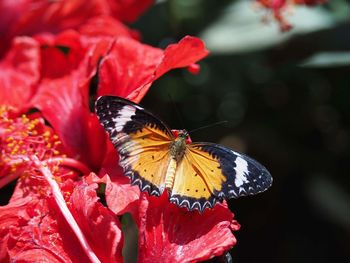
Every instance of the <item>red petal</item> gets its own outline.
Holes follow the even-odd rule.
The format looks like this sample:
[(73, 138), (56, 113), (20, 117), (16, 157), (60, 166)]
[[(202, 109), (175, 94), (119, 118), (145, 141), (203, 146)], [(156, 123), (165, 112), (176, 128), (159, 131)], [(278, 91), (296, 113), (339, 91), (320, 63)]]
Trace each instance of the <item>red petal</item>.
[(112, 182), (108, 177), (105, 194), (108, 207), (115, 213), (118, 215), (121, 215), (127, 212), (135, 213), (138, 207), (140, 195), (140, 189), (136, 186), (132, 186), (129, 179), (125, 176), (121, 175), (123, 176), (114, 177)]
[[(21, 180), (16, 189), (15, 193), (9, 204), (0, 208), (0, 262), (14, 261), (37, 262), (41, 260), (52, 262), (90, 262), (87, 252), (81, 246), (77, 236), (72, 230), (65, 219), (65, 216), (54, 201), (50, 196), (50, 190), (41, 195), (35, 192), (41, 189), (32, 188), (24, 193), (21, 189), (27, 187)], [(100, 204), (96, 194), (97, 183), (88, 184), (87, 182), (96, 180), (91, 176), (87, 176), (85, 181), (77, 185), (71, 181), (66, 181), (61, 191), (67, 195), (70, 191), (74, 191), (68, 198), (70, 209), (84, 236), (88, 242), (94, 254), (98, 256), (99, 260), (103, 262), (122, 262), (121, 250), (122, 248), (122, 234), (120, 228), (120, 224), (115, 214)]]
[(0, 56), (3, 51), (7, 49), (8, 45), (13, 37), (17, 35), (33, 35), (42, 32), (47, 32), (56, 33), (69, 28), (76, 28), (92, 17), (104, 15), (111, 16), (119, 20), (130, 22), (135, 21), (140, 14), (141, 14), (153, 4), (153, 0), (118, 0), (91, 0), (87, 1), (83, 0), (58, 1), (36, 0), (28, 0), (14, 1), (9, 0), (5, 1), (0, 1), (0, 10), (2, 10), (2, 16), (0, 16), (0, 35), (2, 35), (3, 42), (0, 49)]
[(119, 36), (123, 36), (132, 38), (139, 39), (139, 32), (132, 30), (119, 21), (109, 16), (98, 16), (100, 17), (95, 17), (88, 20), (81, 26), (78, 28), (79, 32), (83, 34), (91, 37), (102, 36), (112, 36), (110, 37)]
[(105, 193), (106, 201), (108, 206), (115, 214), (119, 215), (123, 214), (127, 212), (134, 212), (137, 210), (138, 202), (140, 195), (140, 191), (138, 187), (130, 185), (130, 179), (124, 175), (122, 169), (118, 164), (119, 161), (117, 152), (115, 150), (111, 142), (108, 145), (106, 157), (102, 166), (103, 168), (100, 174), (100, 177), (105, 176), (107, 173), (106, 180), (106, 188)]
[[(11, 202), (6, 206), (0, 207), (0, 252), (0, 262), (11, 261), (36, 262), (42, 259), (48, 260), (51, 262), (71, 262), (71, 259), (63, 247), (62, 241), (57, 232), (57, 223), (53, 220), (54, 214), (48, 208), (45, 201), (36, 199), (27, 194), (27, 198), (22, 198)], [(85, 258), (82, 254), (82, 258)]]
[(80, 35), (73, 31), (66, 31), (61, 34), (56, 36), (50, 35), (39, 35), (35, 38), (41, 43), (41, 56), (42, 70), (41, 75), (42, 79), (46, 79), (50, 80), (59, 78), (70, 74), (79, 69), (79, 67), (85, 56), (89, 48), (83, 44), (81, 40)]
[(93, 184), (89, 185), (83, 182), (81, 185), (75, 187), (74, 191), (70, 199), (70, 204), (71, 212), (84, 233), (91, 247), (95, 253), (102, 262), (122, 262), (122, 234), (119, 221), (117, 219), (116, 215), (99, 203), (96, 193), (97, 184)]
[(99, 74), (99, 86), (98, 95), (115, 95), (128, 98), (136, 102), (140, 101), (154, 81), (169, 70), (176, 68), (189, 66), (207, 55), (208, 51), (205, 49), (204, 44), (200, 39), (187, 36), (181, 40), (178, 44), (171, 45), (165, 49), (165, 51), (142, 44), (129, 38), (118, 38), (111, 51), (101, 62)]
[(160, 49), (139, 43), (139, 42), (129, 38), (124, 38), (122, 37), (117, 39), (113, 46), (113, 47), (109, 54), (105, 56), (101, 62), (99, 72), (99, 86), (98, 95), (102, 95), (106, 94), (115, 95), (122, 97), (126, 97), (137, 88), (151, 81), (153, 77), (156, 67), (161, 61), (163, 53)]
[(208, 55), (209, 52), (206, 49), (203, 41), (198, 38), (193, 37), (189, 36), (185, 36), (178, 44), (172, 44), (167, 47), (164, 52), (164, 57), (161, 63), (157, 68), (155, 78), (156, 79), (170, 70), (176, 68), (186, 67), (191, 65), (196, 62)]
[(24, 110), (28, 106), (28, 102), (34, 94), (39, 77), (40, 61), (40, 48), (38, 43), (33, 39), (26, 37), (19, 37), (15, 39), (11, 48), (4, 59), (0, 64), (0, 104), (9, 105), (19, 109), (19, 111)]
[(109, 4), (114, 16), (119, 19), (126, 22), (133, 22), (143, 13), (153, 4), (154, 0), (121, 0), (117, 1), (113, 0), (107, 0), (108, 4)]
[(183, 208), (178, 207), (168, 201), (167, 192), (160, 197), (148, 197), (144, 195), (140, 205), (139, 224), (139, 262), (157, 262), (161, 258), (165, 262), (195, 262), (208, 259), (214, 256), (220, 255), (231, 248), (237, 242), (231, 231), (238, 228), (231, 211), (224, 205), (216, 205), (212, 210), (207, 210), (202, 214), (196, 212), (190, 212)]
[[(42, 62), (46, 66), (42, 73), (43, 77), (40, 86), (36, 95), (32, 102), (34, 106), (41, 110), (44, 116), (50, 123), (58, 134), (69, 154), (77, 158), (90, 166), (90, 168), (99, 168), (104, 157), (106, 138), (105, 132), (99, 123), (95, 115), (90, 113), (88, 102), (88, 94), (90, 81), (95, 73), (99, 57), (108, 49), (108, 41), (101, 40), (99, 43), (88, 42), (75, 32), (71, 31), (67, 31), (56, 37), (39, 38), (43, 45)], [(55, 63), (50, 62), (53, 55), (56, 59)]]

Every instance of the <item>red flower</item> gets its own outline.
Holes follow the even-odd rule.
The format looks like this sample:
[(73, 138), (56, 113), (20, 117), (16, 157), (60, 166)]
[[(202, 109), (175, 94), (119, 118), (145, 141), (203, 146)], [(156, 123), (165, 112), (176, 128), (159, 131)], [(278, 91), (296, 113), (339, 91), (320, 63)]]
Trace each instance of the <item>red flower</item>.
[(114, 214), (100, 204), (96, 195), (97, 184), (87, 177), (87, 181), (81, 182), (74, 182), (77, 178), (77, 172), (87, 173), (88, 171), (85, 166), (75, 160), (66, 158), (60, 151), (60, 142), (52, 130), (44, 125), (42, 119), (35, 117), (30, 119), (26, 116), (17, 117), (2, 108), (0, 123), (0, 144), (1, 156), (0, 171), (2, 184), (10, 178), (19, 177), (18, 183), (9, 204), (0, 208), (0, 261), (17, 260), (41, 261), (40, 259), (54, 262), (89, 261), (104, 260), (110, 262), (121, 262), (121, 236), (120, 225)]
[[(130, 211), (139, 226), (139, 261), (144, 262), (157, 262), (166, 250), (170, 262), (193, 262), (221, 254), (232, 247), (236, 241), (231, 231), (239, 228), (232, 214), (225, 205), (219, 205), (203, 214), (187, 211), (168, 202), (166, 194), (159, 198), (142, 195), (136, 186), (131, 186), (127, 177), (121, 175), (117, 154), (90, 107), (95, 96), (113, 94), (139, 102), (155, 80), (171, 69), (185, 67), (195, 74), (200, 69), (196, 62), (208, 54), (201, 39), (188, 36), (163, 50), (139, 43), (137, 34), (119, 21), (132, 21), (154, 1), (134, 1), (93, 0), (88, 2), (79, 0), (57, 2), (25, 0), (18, 7), (10, 1), (0, 1), (0, 5), (9, 12), (0, 19), (0, 25), (7, 24), (0, 29), (5, 41), (2, 51), (6, 53), (0, 63), (0, 69), (7, 73), (0, 76), (0, 103), (9, 107), (0, 109), (0, 187), (18, 177), (17, 185), (9, 204), (0, 208), (0, 261), (24, 261), (77, 262), (122, 262), (123, 237), (117, 216)], [(105, 185), (105, 195), (108, 208), (102, 205), (96, 193), (98, 185)], [(19, 115), (34, 107), (41, 113)], [(13, 39), (11, 49), (7, 50), (6, 45)], [(26, 34), (32, 37), (14, 37), (19, 34)], [(91, 171), (98, 173), (99, 177), (95, 176)], [(44, 119), (51, 125), (45, 125)]]
[[(77, 158), (86, 164), (92, 169), (96, 169), (100, 166), (104, 156), (101, 152), (104, 152), (106, 141), (105, 134), (94, 114), (90, 113), (89, 106), (89, 88), (90, 82), (96, 72), (99, 58), (109, 49), (110, 41), (101, 37), (100, 42), (94, 39), (86, 38), (73, 31), (66, 31), (57, 36), (36, 37), (42, 46), (41, 55), (41, 62), (44, 66), (41, 75), (41, 80), (36, 94), (31, 103), (34, 107), (38, 108), (57, 132), (65, 147), (69, 155)], [(51, 58), (55, 58), (55, 63), (51, 63)]]
[(44, 119), (41, 118), (39, 114), (25, 115), (18, 117), (17, 114), (9, 110), (5, 107), (0, 107), (0, 152), (1, 156), (0, 163), (0, 187), (13, 180), (19, 177), (24, 183), (28, 179), (32, 181), (37, 180), (34, 185), (28, 184), (29, 188), (24, 190), (30, 192), (32, 185), (36, 190), (41, 187), (42, 182), (40, 172), (38, 176), (37, 168), (32, 165), (32, 161), (33, 157), (37, 158), (40, 162), (51, 170), (51, 173), (61, 181), (72, 179), (77, 179), (77, 174), (82, 174), (89, 173), (89, 169), (82, 163), (74, 159), (67, 158), (63, 146), (56, 133), (49, 127), (44, 124)]
[(20, 3), (9, 0), (0, 0), (0, 9), (3, 13), (0, 17), (0, 35), (3, 42), (0, 51), (0, 56), (8, 47), (12, 38), (18, 35), (34, 35), (35, 33), (46, 32), (58, 33), (63, 30), (71, 28), (77, 28), (90, 18), (100, 16), (111, 16), (121, 21), (132, 22), (136, 20), (138, 16), (146, 10), (153, 4), (153, 0), (144, 0), (140, 1), (132, 0), (128, 1), (116, 0), (93, 0), (87, 1), (81, 0), (59, 1), (35, 0), (22, 0)]
[(190, 212), (173, 204), (169, 203), (166, 191), (161, 197), (148, 197), (144, 194), (141, 199), (138, 221), (139, 229), (139, 262), (156, 262), (162, 259), (162, 262), (195, 262), (205, 260), (215, 256), (220, 255), (231, 248), (237, 242), (231, 231), (239, 229), (239, 224), (233, 219), (233, 215), (226, 205), (217, 204), (213, 209), (207, 210), (202, 214), (198, 212)]
[[(0, 261), (24, 261), (77, 262), (97, 262), (97, 260), (104, 262), (122, 262), (121, 252), (122, 246), (122, 239), (120, 225), (114, 214), (97, 201), (96, 190), (97, 184), (89, 184), (85, 182), (77, 184), (67, 180), (60, 188), (65, 193), (67, 205), (59, 195), (58, 197), (53, 187), (43, 186), (41, 196), (37, 196), (31, 191), (22, 196), (15, 194), (8, 205), (0, 208), (0, 234), (1, 238), (0, 245)], [(37, 169), (46, 169), (38, 162)], [(24, 187), (24, 183), (18, 185), (17, 189)], [(33, 183), (28, 180), (26, 184)], [(60, 205), (59, 198), (63, 201)]]
[[(30, 165), (30, 157), (35, 156), (48, 166), (55, 172), (55, 176), (63, 177), (67, 175), (69, 179), (74, 175), (71, 173), (67, 173), (63, 167), (66, 160), (62, 147), (57, 135), (48, 127), (44, 125), (44, 120), (36, 116), (29, 116), (23, 115), (20, 117), (16, 117), (16, 114), (8, 110), (4, 107), (0, 107), (0, 151), (1, 155), (0, 164), (0, 187), (22, 175), (23, 181), (28, 174), (36, 174), (36, 169)], [(68, 162), (70, 166), (86, 171), (85, 166), (77, 162)], [(62, 169), (58, 169), (59, 162), (62, 166)]]
[(292, 27), (292, 25), (288, 22), (286, 20), (283, 14), (284, 10), (294, 5), (301, 5), (312, 6), (325, 3), (328, 0), (293, 0), (289, 1), (285, 0), (256, 0), (257, 4), (258, 3), (265, 8), (271, 10), (273, 14), (274, 19), (279, 23), (281, 31), (289, 31)]

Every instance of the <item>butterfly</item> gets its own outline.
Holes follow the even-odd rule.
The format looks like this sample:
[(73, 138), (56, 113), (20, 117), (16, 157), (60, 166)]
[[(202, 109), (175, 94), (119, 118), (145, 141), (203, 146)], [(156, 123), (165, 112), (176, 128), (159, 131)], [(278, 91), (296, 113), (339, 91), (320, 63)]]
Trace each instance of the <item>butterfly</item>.
[(234, 151), (221, 145), (206, 142), (196, 143), (190, 142), (188, 132), (180, 129), (176, 137), (165, 123), (141, 106), (123, 98), (112, 96), (103, 96), (98, 98), (95, 104), (96, 112), (100, 122), (108, 133), (111, 140), (119, 155), (119, 165), (123, 168), (125, 175), (129, 177), (132, 185), (138, 185), (141, 191), (147, 191), (150, 195), (159, 196), (167, 189), (169, 196), (169, 201), (181, 207), (186, 207), (189, 211), (196, 210), (202, 212), (207, 208), (212, 208), (217, 202), (221, 202), (225, 199), (236, 198), (243, 196), (256, 194), (266, 190), (272, 185), (272, 177), (266, 168), (253, 159), (243, 154)]

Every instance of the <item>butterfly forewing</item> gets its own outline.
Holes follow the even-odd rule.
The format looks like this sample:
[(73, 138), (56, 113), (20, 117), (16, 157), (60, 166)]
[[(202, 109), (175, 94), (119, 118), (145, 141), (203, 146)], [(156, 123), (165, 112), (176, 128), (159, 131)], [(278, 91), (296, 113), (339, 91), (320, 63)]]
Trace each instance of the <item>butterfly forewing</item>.
[(118, 152), (120, 157), (119, 164), (124, 169), (124, 173), (131, 179), (131, 183), (139, 186), (142, 191), (147, 191), (153, 195), (160, 195), (164, 188), (164, 183), (167, 167), (170, 160), (169, 146), (173, 139), (172, 135), (169, 129), (158, 119), (138, 105), (118, 97), (106, 96), (102, 96), (96, 102), (96, 111), (100, 121), (109, 135), (111, 140)]

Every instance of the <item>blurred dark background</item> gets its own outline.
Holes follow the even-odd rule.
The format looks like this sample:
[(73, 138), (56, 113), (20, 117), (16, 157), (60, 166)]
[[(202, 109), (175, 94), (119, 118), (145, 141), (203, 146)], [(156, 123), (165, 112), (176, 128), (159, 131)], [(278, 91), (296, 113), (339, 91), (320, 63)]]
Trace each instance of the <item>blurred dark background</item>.
[[(212, 54), (201, 62), (201, 72), (197, 75), (192, 75), (185, 70), (175, 70), (157, 80), (141, 104), (159, 116), (173, 128), (185, 128), (189, 130), (223, 120), (229, 123), (198, 131), (191, 136), (193, 141), (207, 141), (219, 143), (248, 154), (263, 163), (270, 171), (274, 178), (274, 183), (271, 189), (261, 195), (229, 201), (230, 207), (242, 226), (236, 234), (239, 243), (230, 251), (234, 262), (350, 262), (350, 88), (350, 3), (344, 0), (333, 0), (323, 6), (312, 8), (294, 8), (286, 13), (286, 18), (295, 26), (290, 33), (281, 33), (269, 13), (253, 6), (252, 1), (171, 0), (160, 1), (133, 26), (142, 33), (143, 42), (162, 48), (188, 34), (199, 36), (205, 41)], [(176, 109), (182, 114), (181, 120)]]

